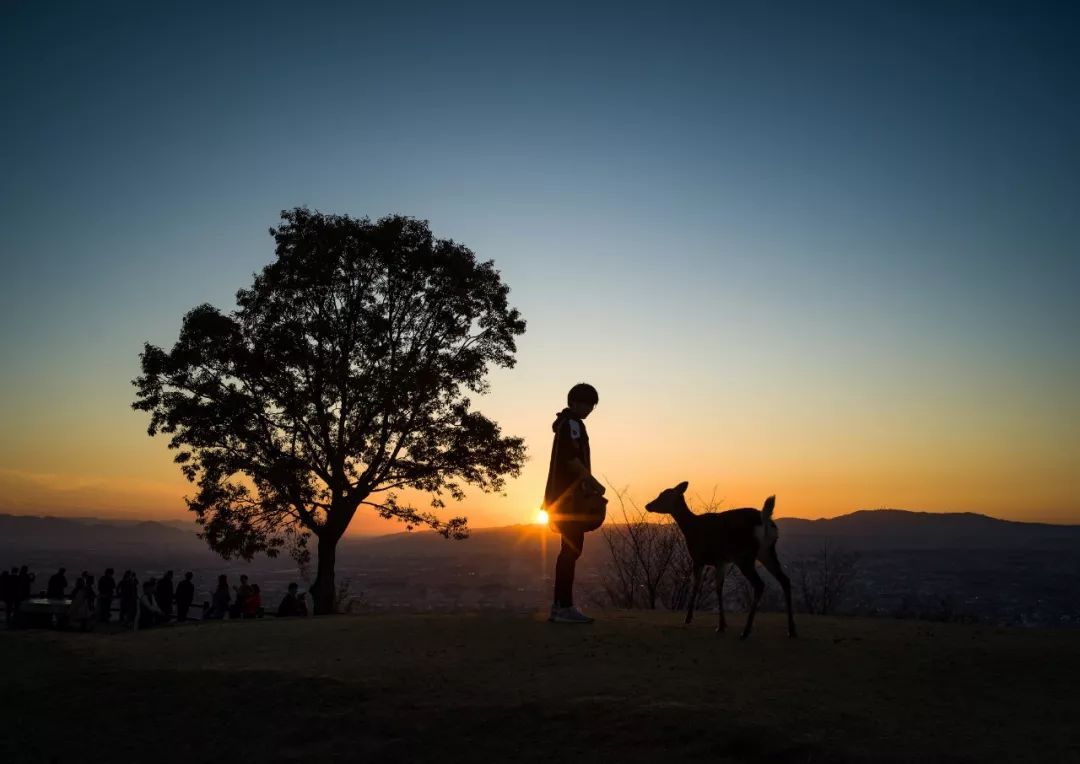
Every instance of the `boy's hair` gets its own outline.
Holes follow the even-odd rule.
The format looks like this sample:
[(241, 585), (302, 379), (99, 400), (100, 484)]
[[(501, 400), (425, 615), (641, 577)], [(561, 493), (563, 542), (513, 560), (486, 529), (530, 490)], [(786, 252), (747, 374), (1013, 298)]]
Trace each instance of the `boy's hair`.
[(598, 403), (598, 392), (594, 387), (586, 383), (578, 383), (571, 388), (567, 396), (567, 401), (568, 405), (578, 402), (586, 403), (595, 407)]

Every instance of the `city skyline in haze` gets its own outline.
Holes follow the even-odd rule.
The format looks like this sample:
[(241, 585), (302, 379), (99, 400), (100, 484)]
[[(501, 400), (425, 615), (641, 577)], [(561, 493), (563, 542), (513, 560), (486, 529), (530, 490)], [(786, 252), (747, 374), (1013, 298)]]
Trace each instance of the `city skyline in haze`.
[[(746, 507), (777, 494), (777, 516), (828, 517), (870, 507), (980, 512), (1008, 519), (1080, 523), (1080, 257), (1077, 252), (1080, 188), (1080, 14), (1068, 4), (851, 4), (541, 5), (237, 5), (11, 4), (0, 13), (3, 171), (0, 175), (0, 511), (183, 519), (186, 483), (161, 437), (146, 437), (147, 415), (130, 409), (143, 341), (171, 349), (186, 311), (205, 301), (225, 311), (274, 254), (268, 230), (292, 206), (377, 218), (394, 212), (429, 220), (433, 231), (495, 261), (529, 327), (518, 343), (517, 367), (491, 374), (492, 392), (475, 406), (528, 444), (530, 460), (504, 496), (478, 494), (445, 509), (479, 527), (531, 521), (542, 497), (554, 415), (576, 381), (595, 384), (601, 403), (589, 421), (596, 472), (643, 503), (664, 488), (689, 479), (692, 494)], [(401, 526), (358, 514), (357, 532), (394, 532)]]

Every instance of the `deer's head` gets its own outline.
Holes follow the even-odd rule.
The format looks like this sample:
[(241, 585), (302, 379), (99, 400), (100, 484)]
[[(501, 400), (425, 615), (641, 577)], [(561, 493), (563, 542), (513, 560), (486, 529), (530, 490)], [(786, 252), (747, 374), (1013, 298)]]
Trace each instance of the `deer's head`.
[(688, 482), (684, 481), (674, 487), (664, 490), (653, 500), (645, 505), (646, 510), (650, 512), (673, 515), (688, 510), (684, 495), (688, 487)]

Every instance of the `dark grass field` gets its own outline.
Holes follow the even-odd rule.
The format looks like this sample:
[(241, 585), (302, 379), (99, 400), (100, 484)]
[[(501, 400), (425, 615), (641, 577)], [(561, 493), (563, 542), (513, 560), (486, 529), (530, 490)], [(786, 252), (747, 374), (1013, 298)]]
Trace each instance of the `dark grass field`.
[(432, 761), (632, 761), (683, 760), (789, 762), (1080, 761), (1080, 632), (1018, 631), (912, 622), (802, 617), (800, 639), (786, 639), (780, 618), (766, 614), (749, 642), (737, 641), (738, 615), (729, 633), (717, 637), (709, 613), (686, 629), (676, 613), (606, 613), (594, 626), (555, 626), (538, 617), (492, 615), (387, 615), (186, 625), (136, 633), (0, 632), (3, 657), (1, 762)]

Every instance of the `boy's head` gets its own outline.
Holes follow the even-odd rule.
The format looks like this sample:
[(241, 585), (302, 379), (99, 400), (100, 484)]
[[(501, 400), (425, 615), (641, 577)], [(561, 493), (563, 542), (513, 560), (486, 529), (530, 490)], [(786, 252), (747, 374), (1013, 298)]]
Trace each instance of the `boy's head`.
[(572, 387), (568, 393), (567, 398), (568, 408), (582, 418), (586, 417), (598, 403), (598, 392), (594, 387), (586, 383), (578, 383)]

